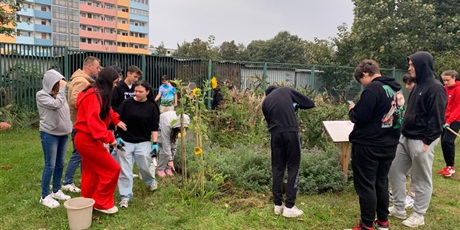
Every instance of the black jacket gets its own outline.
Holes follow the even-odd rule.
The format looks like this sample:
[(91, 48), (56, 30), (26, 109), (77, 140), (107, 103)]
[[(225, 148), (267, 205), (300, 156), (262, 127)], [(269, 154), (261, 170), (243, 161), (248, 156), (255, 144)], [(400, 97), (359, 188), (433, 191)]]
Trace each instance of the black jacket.
[(349, 141), (352, 143), (376, 147), (395, 147), (398, 143), (400, 135), (401, 121), (400, 117), (402, 113), (402, 105), (397, 105), (397, 93), (401, 90), (401, 86), (392, 78), (382, 76), (373, 79), (371, 83), (367, 85), (361, 94), (360, 100), (356, 104), (349, 112), (350, 119), (354, 124), (353, 130), (349, 136)]
[(127, 84), (123, 81), (119, 81), (117, 85), (113, 90), (113, 94), (112, 101), (111, 105), (113, 110), (116, 112), (118, 112), (118, 108), (125, 99), (129, 98), (134, 97), (134, 84), (130, 89)]
[(271, 133), (294, 132), (298, 132), (298, 124), (295, 113), (295, 109), (292, 103), (297, 103), (297, 108), (304, 109), (309, 109), (315, 106), (314, 102), (309, 98), (296, 90), (291, 88), (270, 86), (266, 91), (266, 95), (267, 95), (262, 104), (262, 109), (263, 113), (268, 125), (268, 129)]
[(447, 94), (444, 88), (440, 82), (434, 78), (433, 63), (433, 57), (428, 52), (418, 52), (408, 57), (412, 62), (415, 69), (417, 83), (411, 92), (408, 100), (402, 128), (402, 134), (407, 137), (412, 139), (421, 140), (426, 144), (429, 145), (441, 135), (444, 122), (447, 103)]

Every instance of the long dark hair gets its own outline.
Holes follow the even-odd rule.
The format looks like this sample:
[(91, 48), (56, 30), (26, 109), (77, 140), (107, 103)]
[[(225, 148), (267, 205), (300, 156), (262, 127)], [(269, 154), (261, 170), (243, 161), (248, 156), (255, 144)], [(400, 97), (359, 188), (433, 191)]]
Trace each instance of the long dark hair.
[(103, 120), (108, 116), (110, 109), (112, 94), (113, 86), (114, 82), (119, 76), (117, 72), (114, 68), (110, 67), (107, 67), (100, 71), (98, 76), (96, 79), (94, 86), (97, 89), (99, 96), (97, 97), (99, 101), (101, 106), (101, 110), (99, 115), (101, 119), (102, 120)]

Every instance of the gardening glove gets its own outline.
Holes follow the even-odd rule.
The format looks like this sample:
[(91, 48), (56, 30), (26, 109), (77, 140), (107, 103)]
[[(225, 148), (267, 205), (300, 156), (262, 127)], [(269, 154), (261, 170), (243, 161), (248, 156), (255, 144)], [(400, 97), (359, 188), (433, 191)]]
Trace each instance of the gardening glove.
[(299, 105), (297, 103), (293, 103), (293, 107), (295, 111), (296, 113), (298, 109), (297, 105)]
[(117, 149), (124, 151), (124, 148), (122, 148), (126, 145), (125, 144), (121, 137), (118, 137), (117, 139), (116, 137)]
[(451, 126), (447, 123), (445, 123), (443, 127), (446, 128)]
[(154, 152), (155, 157), (158, 152), (158, 146), (157, 142), (152, 142), (151, 149), (151, 155), (153, 156), (152, 152), (153, 154)]

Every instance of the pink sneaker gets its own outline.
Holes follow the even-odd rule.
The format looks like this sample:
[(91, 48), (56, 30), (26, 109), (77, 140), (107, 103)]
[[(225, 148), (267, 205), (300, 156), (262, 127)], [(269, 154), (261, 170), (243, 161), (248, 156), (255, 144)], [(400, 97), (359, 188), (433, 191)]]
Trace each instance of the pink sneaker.
[(165, 175), (165, 170), (157, 170), (156, 172), (159, 177), (165, 177), (166, 173)]
[(164, 170), (167, 175), (169, 176), (173, 176), (173, 173), (171, 169), (169, 168), (168, 168)]

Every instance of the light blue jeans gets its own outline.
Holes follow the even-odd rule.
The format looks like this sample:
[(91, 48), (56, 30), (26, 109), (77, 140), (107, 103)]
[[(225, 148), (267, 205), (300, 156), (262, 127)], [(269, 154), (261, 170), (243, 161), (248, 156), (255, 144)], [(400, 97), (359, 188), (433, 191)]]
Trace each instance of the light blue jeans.
[(125, 142), (125, 146), (123, 147), (125, 151), (117, 150), (117, 160), (121, 168), (120, 174), (118, 180), (118, 186), (120, 195), (122, 200), (130, 200), (133, 196), (133, 168), (134, 162), (136, 162), (143, 181), (148, 186), (155, 182), (155, 178), (154, 173), (150, 170), (150, 166), (152, 161), (150, 154), (151, 148), (151, 141), (136, 143)]
[(61, 180), (66, 156), (66, 152), (68, 140), (68, 135), (61, 136), (57, 136), (46, 133), (47, 132), (40, 131), (41, 142), (44, 153), (44, 161), (45, 159), (44, 169), (42, 175), (42, 196), (43, 198), (50, 194), (50, 187), (51, 177), (53, 177), (53, 192), (57, 192), (61, 186)]
[(80, 166), (81, 162), (81, 157), (79, 153), (77, 151), (75, 147), (74, 140), (74, 138), (76, 130), (74, 128), (72, 131), (71, 138), (72, 136), (73, 150), (72, 155), (69, 160), (64, 177), (64, 179), (62, 183), (64, 185), (72, 184), (73, 182), (74, 176), (77, 169)]

